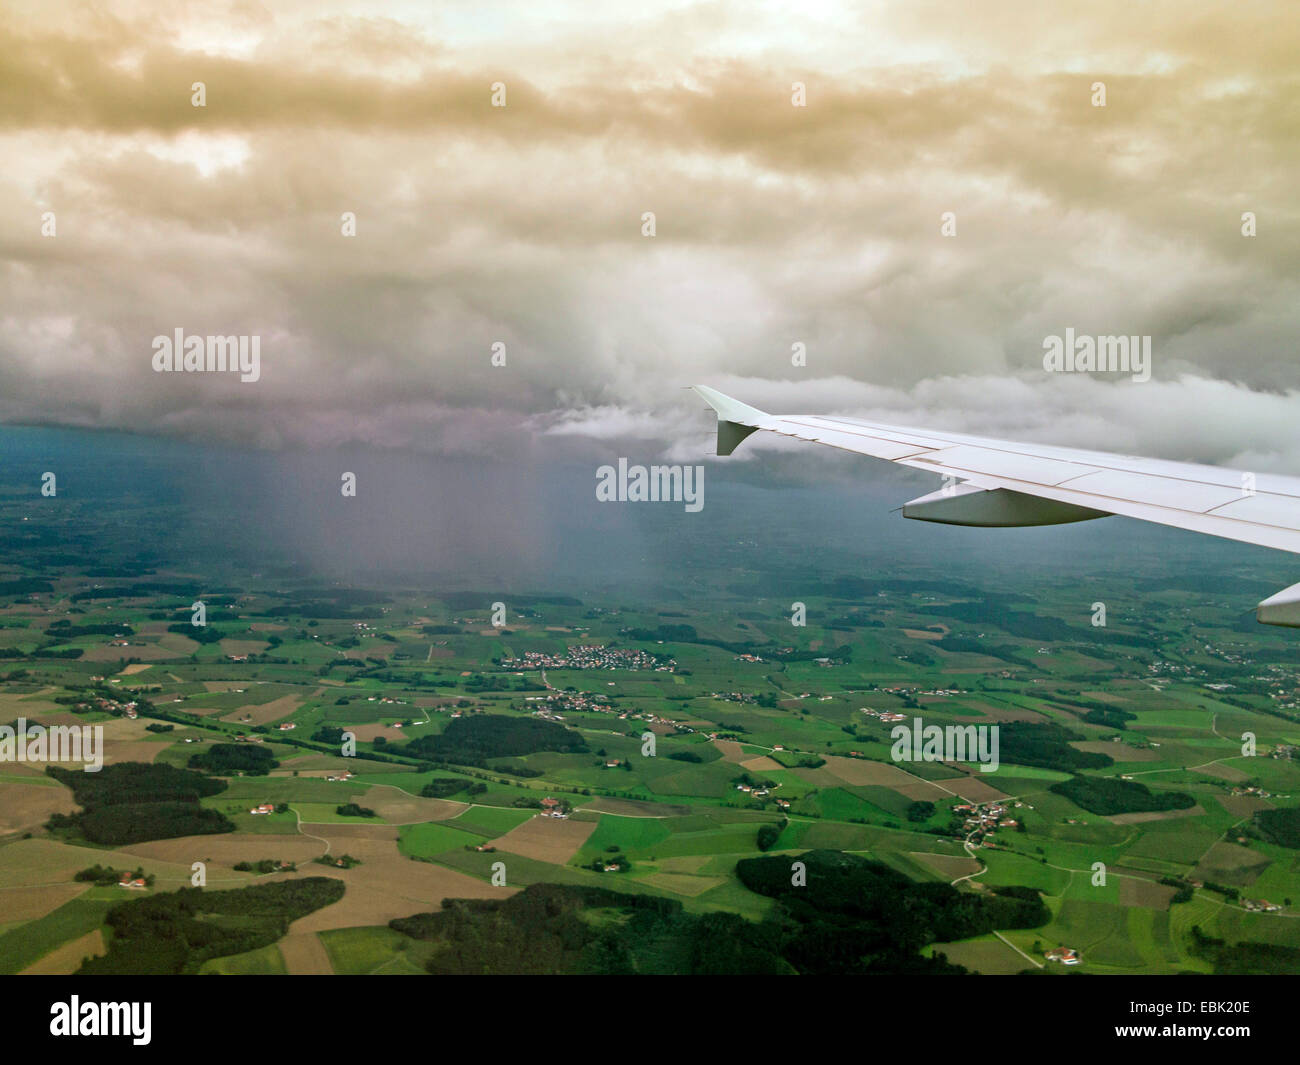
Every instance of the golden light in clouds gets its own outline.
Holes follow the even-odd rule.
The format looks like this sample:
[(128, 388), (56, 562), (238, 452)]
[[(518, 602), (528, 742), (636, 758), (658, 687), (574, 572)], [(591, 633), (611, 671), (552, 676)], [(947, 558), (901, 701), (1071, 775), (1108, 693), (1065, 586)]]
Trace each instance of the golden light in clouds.
[[(776, 407), (845, 411), (1220, 461), (1250, 453), (1258, 468), (1300, 466), (1286, 395), (1297, 386), (1297, 23), (1288, 4), (1108, 3), (1066, 6), (1014, 3), (740, 4), (229, 4), (7, 5), (0, 24), (0, 231), (4, 237), (0, 319), (0, 418), (133, 427), (275, 445), (353, 439), (452, 451), (583, 432), (671, 438), (699, 418), (679, 387), (703, 379)], [(1153, 336), (1153, 380), (1144, 386), (1043, 374), (1042, 338), (1067, 329)], [(260, 334), (264, 367), (256, 386), (149, 371), (149, 338), (179, 326), (191, 333)], [(508, 345), (509, 367), (489, 366), (492, 343)], [(508, 85), (508, 106), (490, 106), (492, 83)], [(789, 365), (794, 341), (807, 345), (807, 367)], [(1257, 215), (1258, 236), (1242, 237), (1242, 212)], [(792, 83), (806, 85), (807, 107), (791, 107)], [(342, 213), (355, 212), (357, 236), (341, 236)], [(41, 236), (43, 213), (57, 216), (57, 237)], [(641, 237), (644, 212), (655, 212), (657, 236)], [(206, 107), (191, 106), (192, 83), (205, 83)], [(1106, 107), (1089, 102), (1095, 81), (1106, 83)], [(943, 212), (956, 216), (956, 236), (940, 234)]]

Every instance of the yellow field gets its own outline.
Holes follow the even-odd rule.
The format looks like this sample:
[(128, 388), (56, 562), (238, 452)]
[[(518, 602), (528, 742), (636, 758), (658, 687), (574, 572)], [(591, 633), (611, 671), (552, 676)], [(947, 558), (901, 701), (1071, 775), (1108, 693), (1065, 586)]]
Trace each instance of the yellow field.
[(70, 790), (61, 785), (51, 787), (44, 783), (21, 783), (7, 780), (0, 782), (0, 833), (6, 833), (33, 830), (43, 825), (53, 813), (71, 813), (77, 808)]
[(504, 835), (491, 842), (499, 850), (554, 864), (564, 864), (577, 852), (590, 836), (596, 827), (596, 821), (583, 822), (536, 816), (524, 822)]
[(39, 975), (70, 975), (79, 968), (84, 958), (104, 955), (107, 949), (101, 931), (97, 929), (60, 946), (27, 968), (22, 970), (22, 974)]

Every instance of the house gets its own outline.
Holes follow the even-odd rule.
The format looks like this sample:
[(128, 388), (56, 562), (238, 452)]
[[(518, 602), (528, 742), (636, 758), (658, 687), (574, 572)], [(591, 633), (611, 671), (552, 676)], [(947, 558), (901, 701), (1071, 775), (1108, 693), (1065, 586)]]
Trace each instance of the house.
[(552, 797), (546, 797), (541, 800), (541, 806), (548, 810), (559, 805), (559, 800)]
[(254, 808), (250, 809), (250, 814), (257, 815), (267, 815), (274, 812), (274, 805), (269, 803), (264, 803)]
[(279, 730), (284, 731), (292, 730), (296, 728), (296, 724), (292, 722), (285, 722), (278, 725)]
[(1079, 963), (1080, 959), (1077, 951), (1071, 948), (1059, 947), (1046, 952), (1044, 956), (1049, 961), (1056, 961), (1066, 965), (1074, 965)]
[(142, 890), (146, 888), (146, 881), (142, 878), (135, 878), (128, 874), (123, 874), (119, 882), (118, 886), (127, 889)]

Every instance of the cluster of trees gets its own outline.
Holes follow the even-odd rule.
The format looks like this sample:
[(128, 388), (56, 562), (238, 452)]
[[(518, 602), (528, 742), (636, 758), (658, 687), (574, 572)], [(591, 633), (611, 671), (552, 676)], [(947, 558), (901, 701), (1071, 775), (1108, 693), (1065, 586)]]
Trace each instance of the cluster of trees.
[(871, 617), (860, 608), (853, 608), (848, 610), (842, 615), (832, 618), (825, 623), (826, 628), (850, 631), (856, 628), (868, 627), (877, 628), (884, 627), (884, 622), (880, 619)]
[(310, 739), (315, 742), (328, 744), (332, 746), (341, 746), (345, 729), (337, 726), (322, 726), (311, 735)]
[[(638, 967), (632, 953), (638, 947), (648, 954), (670, 937), (684, 941), (674, 955), (690, 954), (682, 926), (689, 927), (695, 919), (685, 916), (679, 901), (585, 886), (534, 884), (506, 900), (444, 900), (442, 910), (390, 921), (390, 927), (410, 937), (438, 943), (427, 967), (430, 973), (450, 975), (477, 973), (507, 974), (616, 973), (655, 970), (652, 963)], [(630, 917), (626, 922), (613, 922), (603, 931), (581, 917), (584, 910), (613, 908)], [(689, 956), (682, 959), (688, 968)]]
[(53, 593), (53, 586), (49, 581), (35, 578), (17, 578), (0, 581), (0, 597), (22, 596), (41, 593)]
[(262, 746), (247, 743), (219, 744), (209, 745), (203, 752), (193, 755), (188, 762), (189, 767), (220, 775), (234, 775), (240, 773), (251, 776), (266, 775), (280, 764), (275, 758), (272, 751)]
[(517, 777), (526, 779), (538, 777), (542, 775), (542, 770), (530, 768), (522, 763), (512, 762), (510, 763), (499, 763), (493, 768), (497, 771)]
[(1127, 721), (1135, 719), (1136, 715), (1115, 707), (1101, 707), (1088, 710), (1083, 716), (1083, 720), (1089, 723), (1117, 730), (1125, 730), (1127, 726)]
[(189, 601), (195, 597), (195, 589), (193, 584), (156, 581), (142, 581), (120, 586), (109, 585), (89, 588), (76, 592), (70, 597), (72, 602), (80, 602), (89, 600), (121, 598), (150, 598), (156, 596), (174, 596), (183, 598)]
[(145, 874), (142, 867), (137, 867), (134, 871), (120, 870), (110, 866), (102, 866), (97, 863), (93, 866), (79, 871), (74, 875), (74, 880), (78, 882), (90, 882), (98, 886), (112, 886), (118, 884), (126, 874), (132, 879), (140, 879), (144, 881), (147, 887), (152, 887), (156, 877), (152, 874)]
[(344, 883), (332, 878), (314, 877), (215, 892), (193, 887), (125, 902), (110, 909), (105, 920), (112, 931), (106, 956), (85, 959), (77, 975), (162, 975), (196, 973), (205, 960), (261, 948), (283, 937), (292, 921), (343, 898)]
[(442, 777), (432, 779), (422, 787), (420, 793), (422, 797), (428, 797), (445, 799), (462, 792), (470, 796), (482, 794), (487, 791), (487, 785), (481, 782), (469, 781), (463, 779)]
[(1020, 887), (995, 887), (987, 894), (963, 893), (945, 883), (917, 883), (882, 863), (836, 851), (818, 850), (802, 854), (806, 883), (792, 884), (791, 861), (786, 857), (767, 856), (739, 861), (736, 874), (747, 888), (778, 901), (779, 954), (798, 972), (811, 974), (948, 973), (964, 971), (941, 958), (924, 958), (919, 952), (927, 943), (968, 938), (1004, 928), (1030, 928), (1047, 922), (1051, 915), (1035, 889)]
[(1292, 849), (1300, 849), (1300, 808), (1278, 808), (1258, 811), (1254, 816), (1254, 825), (1256, 830), (1266, 841)]
[(773, 759), (786, 768), (804, 768), (815, 769), (826, 765), (825, 759), (813, 754), (788, 751), (774, 751), (769, 754)]
[(134, 634), (134, 629), (126, 623), (114, 624), (109, 623), (103, 624), (75, 625), (66, 619), (61, 619), (50, 623), (46, 630), (46, 636), (54, 640), (62, 640), (94, 635), (106, 635), (111, 636), (119, 634), (127, 636)]
[(1158, 641), (1149, 637), (1102, 628), (1081, 628), (1072, 626), (1058, 618), (1015, 609), (1010, 605), (1017, 597), (982, 593), (974, 601), (921, 607), (917, 612), (965, 622), (984, 630), (994, 627), (1018, 637), (1038, 643), (1057, 642), (1085, 642), (1089, 644), (1105, 643), (1150, 648), (1159, 647)]
[(995, 643), (988, 640), (969, 636), (954, 635), (950, 634), (932, 642), (933, 646), (948, 652), (979, 654), (999, 659), (1012, 665), (1024, 668), (1034, 668), (1033, 664), (1019, 654), (1020, 649), (1018, 645), (1006, 643)]
[(47, 774), (70, 788), (78, 804), (87, 809), (119, 804), (164, 801), (197, 802), (200, 798), (218, 794), (226, 789), (226, 783), (183, 769), (164, 764), (127, 762), (106, 765), (97, 773), (87, 773), (54, 765), (47, 766)]
[(319, 864), (350, 869), (358, 865), (362, 864), (361, 860), (348, 854), (344, 854), (340, 856), (332, 856), (327, 854), (318, 857), (314, 860)]
[(1102, 777), (1075, 775), (1068, 780), (1053, 783), (1048, 790), (1065, 797), (1084, 809), (1103, 816), (1139, 812), (1157, 812), (1190, 808), (1195, 805), (1195, 799), (1187, 793), (1175, 791), (1154, 792), (1140, 782), (1123, 780), (1117, 777)]
[(93, 684), (78, 684), (70, 680), (63, 685), (67, 693), (52, 698), (61, 706), (66, 706), (75, 714), (84, 714), (95, 708), (91, 704), (97, 698), (110, 698), (114, 700), (121, 696), (121, 692), (116, 692), (106, 684), (97, 682)]
[[(475, 673), (463, 682), (465, 690), (472, 693), (493, 692), (531, 692), (546, 691), (545, 687), (538, 682), (525, 678), (510, 677), (500, 674), (487, 674)], [(508, 634), (506, 630), (501, 630), (503, 634)]]
[(202, 807), (196, 803), (160, 802), (129, 804), (105, 807), (72, 815), (54, 814), (46, 825), (50, 830), (71, 829), (92, 843), (120, 846), (144, 841), (234, 831), (235, 825), (219, 811)]
[(311, 619), (344, 620), (371, 620), (372, 613), (362, 608), (355, 608), (322, 601), (292, 603), (266, 609), (263, 615), (269, 617), (299, 617)]
[(589, 749), (581, 735), (559, 724), (538, 719), (486, 714), (478, 714), (451, 720), (442, 734), (423, 736), (403, 746), (400, 753), (431, 760), (485, 767), (488, 759), (523, 755), (544, 751), (567, 753), (586, 753)]
[(920, 800), (910, 803), (906, 810), (906, 817), (909, 822), (924, 822), (934, 815), (936, 808), (934, 803), (927, 801)]
[[(814, 851), (800, 857), (807, 867), (807, 887), (792, 887), (790, 858), (769, 856), (741, 861), (745, 885), (779, 901), (775, 915), (758, 924), (731, 913), (688, 914), (676, 900), (583, 886), (534, 884), (510, 898), (498, 900), (445, 900), (441, 911), (390, 921), (395, 931), (437, 944), (427, 969), (436, 974), (501, 973), (635, 973), (732, 974), (965, 972), (942, 957), (926, 958), (919, 951), (927, 943), (985, 933), (995, 928), (1035, 927), (1051, 917), (1036, 891), (1029, 888), (1000, 888), (986, 895), (963, 894), (945, 884), (918, 884), (883, 865), (838, 852)], [(619, 911), (616, 920), (588, 921), (582, 911), (596, 909)]]
[(195, 625), (190, 622), (183, 622), (169, 625), (166, 631), (189, 638), (201, 644), (208, 644), (215, 643), (229, 636), (234, 635), (234, 631), (226, 631), (213, 626), (205, 625)]
[(54, 814), (46, 825), (52, 831), (71, 831), (91, 842), (117, 846), (150, 840), (234, 831), (234, 824), (220, 812), (200, 806), (199, 799), (225, 791), (226, 782), (167, 765), (126, 762), (104, 766), (97, 774), (50, 765), (45, 772), (70, 788), (81, 810), (71, 815)]
[(0, 648), (0, 658), (7, 659), (38, 659), (42, 658), (57, 659), (76, 659), (81, 657), (85, 651), (81, 648), (70, 647), (64, 648), (55, 648), (50, 645), (37, 648), (29, 655), (19, 647), (10, 647)]
[[(1100, 700), (1084, 697), (1076, 689), (1060, 689), (1058, 694), (1067, 698), (1049, 700), (1052, 704), (1068, 711), (1088, 722), (1118, 729), (1123, 729), (1127, 721), (1136, 719), (1136, 715)], [(1084, 711), (1083, 715), (1078, 714), (1080, 710)]]
[(343, 816), (370, 818), (376, 817), (375, 811), (370, 808), (363, 807), (353, 801), (336, 807), (336, 814)]
[[(260, 874), (266, 874), (280, 870), (281, 862), (276, 859), (262, 859), (255, 861), (240, 861), (232, 867), (237, 871), (252, 872)], [(296, 863), (288, 863), (287, 867), (290, 871), (296, 868)]]
[(1005, 762), (1071, 772), (1092, 768), (1103, 768), (1113, 764), (1113, 760), (1105, 754), (1080, 751), (1068, 745), (1073, 741), (1083, 740), (1087, 737), (1056, 723), (1004, 722), (999, 727), (1000, 759)]
[(1209, 936), (1197, 925), (1191, 927), (1192, 944), (1190, 952), (1213, 962), (1215, 975), (1294, 974), (1300, 967), (1300, 949), (1269, 943), (1254, 941), (1245, 941), (1229, 944), (1223, 939)]

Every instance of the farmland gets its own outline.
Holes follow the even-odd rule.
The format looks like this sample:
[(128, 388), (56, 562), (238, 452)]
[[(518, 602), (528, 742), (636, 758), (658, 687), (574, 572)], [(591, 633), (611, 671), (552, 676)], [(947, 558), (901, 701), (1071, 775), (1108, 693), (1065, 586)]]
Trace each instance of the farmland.
[[(1070, 582), (1042, 573), (1022, 575), (1014, 593), (902, 572), (883, 578), (844, 577), (832, 569), (767, 582), (712, 578), (698, 597), (575, 589), (506, 595), (469, 589), (385, 590), (310, 579), (255, 579), (240, 570), (199, 579), (183, 568), (87, 579), (71, 559), (40, 564), (64, 534), (52, 534), (9, 573), (0, 602), (0, 705), (5, 721), (102, 727), (105, 782), (153, 772), (184, 808), (136, 816), (130, 788), (77, 789), (36, 762), (0, 764), (0, 972), (71, 971), (108, 948), (108, 911), (129, 897), (152, 897), (200, 882), (210, 891), (330, 876), (344, 893), (293, 921), (279, 941), (201, 963), (203, 973), (416, 973), (451, 964), (443, 948), (398, 929), (450, 899), (498, 900), (492, 922), (531, 921), (517, 894), (553, 884), (591, 927), (617, 928), (633, 917), (592, 890), (651, 900), (663, 939), (628, 964), (676, 966), (721, 915), (769, 929), (787, 900), (745, 885), (746, 862), (847, 855), (876, 865), (866, 884), (945, 885), (984, 902), (1027, 890), (1044, 905), (1038, 924), (908, 945), (918, 964), (1039, 975), (1063, 969), (1043, 956), (1057, 946), (1078, 950), (1081, 970), (1097, 974), (1207, 972), (1222, 962), (1211, 941), (1300, 947), (1300, 886), (1292, 812), (1300, 808), (1300, 677), (1285, 635), (1249, 628), (1205, 576), (1154, 578), (1106, 628), (1093, 628)], [(992, 773), (960, 760), (895, 758), (894, 725), (998, 727), (1002, 757)], [(75, 882), (75, 873), (97, 864), (144, 872), (152, 881), (136, 890)], [(613, 965), (613, 936), (581, 957), (558, 952), (555, 965)], [(745, 955), (763, 971), (801, 967), (798, 943), (780, 961)], [(193, 603), (203, 598), (213, 639), (191, 624)], [(785, 604), (798, 597), (807, 623), (793, 627)]]

